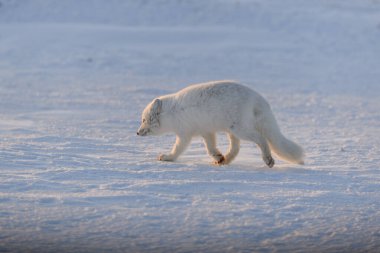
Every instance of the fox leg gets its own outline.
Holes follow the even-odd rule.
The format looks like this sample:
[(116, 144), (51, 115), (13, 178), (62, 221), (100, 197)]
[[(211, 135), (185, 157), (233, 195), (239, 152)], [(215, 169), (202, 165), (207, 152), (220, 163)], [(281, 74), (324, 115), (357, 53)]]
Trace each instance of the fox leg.
[(163, 154), (158, 157), (158, 160), (163, 161), (172, 161), (176, 160), (179, 156), (181, 154), (182, 154), (189, 144), (191, 140), (191, 137), (179, 136), (178, 134), (176, 138), (176, 142), (174, 145), (170, 154)]
[(226, 159), (216, 147), (216, 137), (214, 133), (208, 133), (203, 135), (202, 135), (208, 153), (214, 160), (216, 164), (221, 164)]
[(268, 143), (264, 137), (260, 134), (254, 139), (256, 139), (256, 143), (260, 148), (262, 152), (262, 158), (269, 168), (271, 168), (274, 166), (275, 162), (271, 155), (271, 152)]
[(272, 157), (270, 148), (266, 139), (262, 136), (260, 132), (256, 130), (251, 131), (239, 130), (235, 130), (234, 134), (243, 139), (255, 142), (259, 147), (261, 150), (262, 154), (262, 158), (266, 165), (271, 168), (273, 167), (275, 162), (273, 158)]
[(222, 163), (227, 164), (228, 164), (236, 157), (239, 152), (240, 148), (240, 139), (236, 137), (236, 136), (231, 133), (229, 133), (230, 146), (228, 151), (226, 155), (225, 156), (225, 161)]

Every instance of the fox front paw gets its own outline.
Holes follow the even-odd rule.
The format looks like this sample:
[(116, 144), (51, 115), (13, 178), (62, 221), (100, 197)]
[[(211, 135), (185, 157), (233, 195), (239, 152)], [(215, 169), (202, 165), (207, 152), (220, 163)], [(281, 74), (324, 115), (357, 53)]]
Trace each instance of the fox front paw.
[(174, 157), (172, 155), (168, 155), (163, 154), (159, 155), (158, 160), (161, 161), (174, 161)]
[(219, 155), (214, 156), (216, 166), (217, 165), (221, 165), (226, 164), (226, 162), (225, 157), (221, 154), (217, 154)]

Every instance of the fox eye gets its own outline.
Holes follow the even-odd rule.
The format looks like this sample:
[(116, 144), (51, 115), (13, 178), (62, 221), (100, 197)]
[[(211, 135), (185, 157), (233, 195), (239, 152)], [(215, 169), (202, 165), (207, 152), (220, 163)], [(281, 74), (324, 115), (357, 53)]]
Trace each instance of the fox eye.
[(141, 121), (144, 123), (147, 121), (144, 119)]

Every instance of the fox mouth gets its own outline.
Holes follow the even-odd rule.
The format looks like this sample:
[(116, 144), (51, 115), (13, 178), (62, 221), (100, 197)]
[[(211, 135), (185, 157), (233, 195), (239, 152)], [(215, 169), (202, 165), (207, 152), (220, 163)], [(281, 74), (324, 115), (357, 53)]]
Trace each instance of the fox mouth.
[(139, 130), (137, 133), (137, 135), (141, 136), (145, 136), (149, 134), (148, 133), (151, 131), (148, 129), (141, 129), (143, 130)]

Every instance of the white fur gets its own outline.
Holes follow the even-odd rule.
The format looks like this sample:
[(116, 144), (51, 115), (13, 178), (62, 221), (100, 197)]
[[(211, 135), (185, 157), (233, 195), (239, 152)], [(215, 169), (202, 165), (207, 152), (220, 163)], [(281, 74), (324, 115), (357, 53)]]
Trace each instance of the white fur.
[[(137, 133), (141, 136), (150, 135), (157, 135), (169, 132), (176, 133), (176, 142), (170, 154), (159, 155), (159, 160), (168, 161), (174, 161), (186, 149), (193, 136), (199, 135), (203, 137), (208, 154), (214, 159), (216, 164), (228, 164), (235, 158), (239, 151), (240, 139), (253, 141), (261, 148), (263, 161), (270, 167), (274, 166), (274, 161), (271, 155), (271, 150), (281, 158), (293, 163), (303, 164), (304, 155), (302, 148), (282, 135), (269, 105), (262, 96), (247, 87), (232, 81), (218, 81), (192, 85), (176, 93), (162, 96), (153, 100), (144, 110), (142, 114), (142, 123)], [(228, 133), (230, 140), (230, 149), (224, 157), (216, 147), (215, 134), (220, 131)]]

